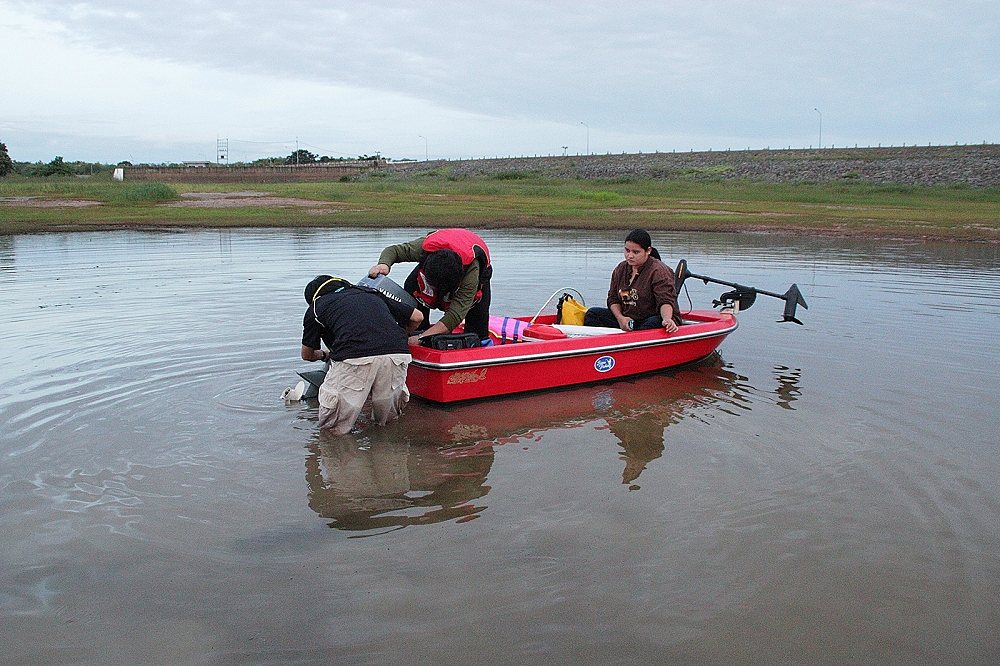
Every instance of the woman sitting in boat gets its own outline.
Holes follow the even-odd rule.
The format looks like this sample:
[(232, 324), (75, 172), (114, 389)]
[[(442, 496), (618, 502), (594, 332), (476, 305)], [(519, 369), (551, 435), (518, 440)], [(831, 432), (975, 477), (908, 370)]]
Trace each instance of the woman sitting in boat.
[(652, 245), (649, 233), (641, 228), (629, 233), (624, 242), (624, 260), (613, 271), (607, 299), (608, 308), (596, 307), (588, 308), (583, 324), (590, 326), (616, 327), (626, 331), (662, 328), (669, 332), (676, 331), (681, 321), (675, 290), (675, 278), (673, 270), (660, 261), (659, 253)]
[(429, 319), (429, 309), (437, 309), (445, 312), (441, 319), (410, 339), (410, 344), (419, 344), (420, 338), (440, 333), (449, 333), (465, 320), (464, 331), (479, 334), (481, 339), (487, 339), (490, 302), (491, 298), (490, 283), (492, 267), (488, 248), (482, 238), (469, 230), (456, 228), (439, 230), (409, 242), (386, 247), (379, 256), (378, 263), (369, 270), (369, 277), (389, 274), (392, 264), (404, 262), (418, 262), (404, 282), (404, 289), (416, 298), (425, 316), (425, 326)]

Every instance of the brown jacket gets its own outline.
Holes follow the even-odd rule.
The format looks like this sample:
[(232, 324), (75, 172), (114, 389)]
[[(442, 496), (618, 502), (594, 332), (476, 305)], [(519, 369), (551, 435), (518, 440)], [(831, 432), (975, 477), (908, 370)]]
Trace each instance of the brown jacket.
[(613, 270), (607, 301), (609, 307), (616, 302), (621, 306), (622, 314), (638, 322), (659, 313), (660, 306), (668, 302), (671, 306), (675, 323), (680, 324), (681, 320), (674, 287), (675, 279), (674, 272), (659, 260), (649, 257), (640, 270), (638, 275), (632, 281), (632, 268), (624, 260)]

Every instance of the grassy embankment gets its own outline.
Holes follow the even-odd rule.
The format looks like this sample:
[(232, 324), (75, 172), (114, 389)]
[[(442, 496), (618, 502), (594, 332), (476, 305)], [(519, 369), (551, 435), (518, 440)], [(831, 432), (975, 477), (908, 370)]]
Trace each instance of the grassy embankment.
[[(0, 198), (40, 197), (14, 205), (0, 202), (0, 233), (126, 228), (193, 227), (412, 226), (423, 227), (465, 226), (476, 227), (631, 228), (641, 226), (653, 230), (748, 231), (773, 230), (883, 237), (956, 239), (1000, 242), (1000, 189), (875, 185), (853, 182), (830, 184), (771, 184), (758, 182), (672, 179), (560, 180), (509, 174), (490, 177), (458, 179), (436, 176), (406, 179), (376, 178), (348, 182), (243, 184), (126, 183), (73, 179), (7, 179), (0, 181)], [(252, 200), (230, 207), (172, 207), (185, 193), (266, 191), (270, 196), (306, 199), (316, 203), (310, 206), (260, 205)], [(72, 200), (97, 201), (101, 205), (81, 207), (37, 205)]]

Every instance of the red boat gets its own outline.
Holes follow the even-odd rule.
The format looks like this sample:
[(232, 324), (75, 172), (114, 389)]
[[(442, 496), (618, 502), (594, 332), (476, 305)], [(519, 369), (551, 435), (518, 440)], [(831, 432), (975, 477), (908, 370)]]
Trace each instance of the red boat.
[(411, 394), (430, 401), (445, 403), (610, 380), (674, 367), (698, 361), (710, 355), (738, 325), (735, 315), (728, 311), (719, 312), (708, 310), (685, 313), (683, 325), (673, 334), (660, 329), (617, 333), (600, 328), (597, 335), (584, 335), (581, 327), (565, 327), (554, 325), (556, 315), (543, 315), (536, 318), (526, 317), (515, 318), (525, 323), (525, 336), (529, 341), (465, 349), (438, 350), (425, 347), (412, 348), (413, 360), (408, 369), (407, 383)]

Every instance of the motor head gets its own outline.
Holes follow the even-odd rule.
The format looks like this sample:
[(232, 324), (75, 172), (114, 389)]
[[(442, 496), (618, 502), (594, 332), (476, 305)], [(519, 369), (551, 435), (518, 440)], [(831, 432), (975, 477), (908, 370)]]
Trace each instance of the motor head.
[(722, 294), (718, 300), (713, 301), (714, 306), (731, 307), (734, 303), (738, 306), (737, 310), (742, 311), (750, 308), (754, 303), (756, 298), (757, 292), (754, 288), (740, 286), (733, 290)]

